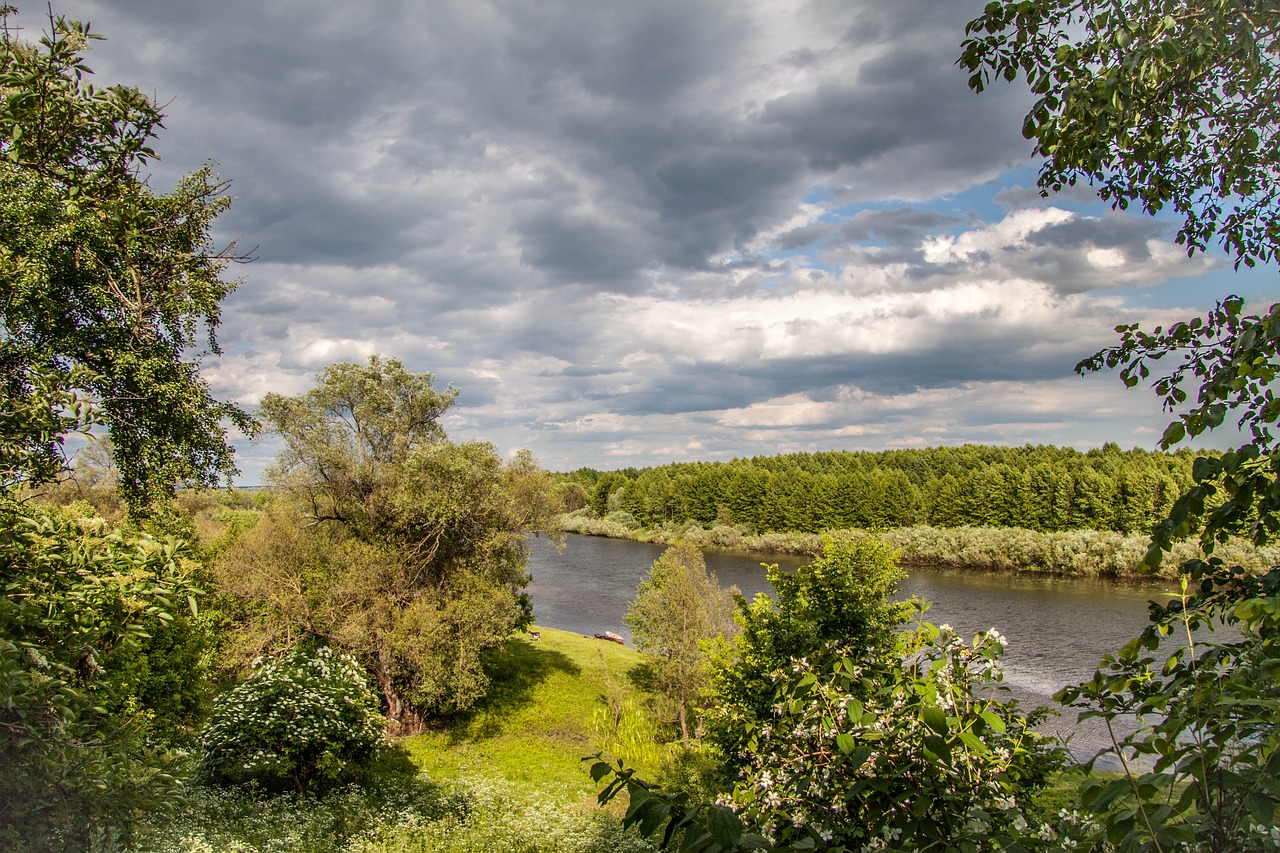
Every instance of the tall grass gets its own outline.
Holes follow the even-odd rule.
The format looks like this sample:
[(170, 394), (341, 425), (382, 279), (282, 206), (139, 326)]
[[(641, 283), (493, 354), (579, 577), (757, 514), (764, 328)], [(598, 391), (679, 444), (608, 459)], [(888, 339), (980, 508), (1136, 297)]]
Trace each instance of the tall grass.
[(439, 787), (422, 778), (402, 781), (399, 787), (383, 785), (373, 788), (351, 786), (321, 795), (259, 797), (250, 792), (201, 789), (191, 795), (189, 809), (178, 818), (152, 830), (136, 850), (158, 853), (461, 853), (482, 850), (498, 853), (649, 853), (656, 848), (633, 833), (623, 831), (617, 816), (583, 807), (575, 795), (539, 793), (492, 778), (457, 779)]

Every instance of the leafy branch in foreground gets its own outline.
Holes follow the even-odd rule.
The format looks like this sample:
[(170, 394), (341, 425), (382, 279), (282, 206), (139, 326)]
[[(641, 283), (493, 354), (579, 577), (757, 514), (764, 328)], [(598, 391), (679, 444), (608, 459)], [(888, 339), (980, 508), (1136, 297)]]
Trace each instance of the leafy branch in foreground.
[[(1280, 461), (1273, 432), (1280, 415), (1280, 402), (1273, 387), (1280, 365), (1276, 350), (1280, 341), (1280, 305), (1273, 306), (1267, 315), (1244, 315), (1244, 301), (1234, 296), (1221, 301), (1209, 314), (1145, 333), (1136, 324), (1117, 327), (1122, 343), (1081, 362), (1077, 368), (1080, 372), (1119, 368), (1122, 380), (1130, 388), (1151, 377), (1155, 362), (1169, 356), (1172, 367), (1154, 380), (1153, 387), (1167, 412), (1187, 408), (1166, 429), (1159, 443), (1164, 450), (1222, 425), (1230, 416), (1251, 441), (1219, 456), (1201, 456), (1192, 467), (1194, 485), (1177, 498), (1167, 518), (1156, 526), (1147, 562), (1156, 566), (1175, 541), (1199, 530), (1203, 549), (1207, 553), (1231, 535), (1243, 535), (1257, 545), (1267, 544), (1280, 529)], [(1189, 391), (1196, 395), (1188, 406)]]
[[(1280, 530), (1280, 454), (1273, 435), (1280, 411), (1273, 388), (1280, 365), (1280, 302), (1261, 313), (1246, 314), (1242, 298), (1229, 295), (1206, 315), (1147, 332), (1132, 323), (1117, 327), (1120, 343), (1078, 363), (1078, 373), (1118, 368), (1127, 387), (1152, 379), (1153, 363), (1167, 358), (1170, 366), (1151, 383), (1165, 410), (1176, 415), (1159, 440), (1165, 450), (1234, 420), (1244, 440), (1231, 452), (1195, 460), (1192, 483), (1154, 531), (1146, 562), (1157, 566), (1176, 539), (1197, 535), (1206, 559), (1184, 563), (1183, 598), (1166, 607), (1153, 605), (1151, 626), (1115, 656), (1105, 658), (1091, 682), (1063, 690), (1061, 699), (1107, 721), (1129, 714), (1140, 715), (1139, 733), (1114, 740), (1114, 752), (1126, 763), (1123, 779), (1088, 784), (1081, 799), (1102, 825), (1095, 842), (1123, 850), (1201, 849), (1215, 851), (1273, 849), (1280, 839), (1270, 834), (1280, 790), (1276, 783), (1277, 713), (1280, 709), (1280, 648), (1276, 644), (1280, 599), (1280, 567), (1255, 578), (1213, 556), (1216, 545), (1236, 533), (1263, 545)], [(1193, 254), (1216, 240), (1240, 268), (1276, 262), (1280, 243), (1280, 7), (1273, 0), (994, 0), (967, 27), (960, 64), (972, 73), (969, 86), (981, 92), (992, 78), (1025, 79), (1036, 98), (1022, 129), (1044, 159), (1038, 183), (1044, 196), (1084, 179), (1118, 209), (1136, 203), (1153, 216), (1168, 207), (1183, 218), (1176, 237)], [(1198, 643), (1192, 631), (1218, 621), (1240, 631), (1238, 642)], [(1180, 629), (1187, 635), (1160, 669), (1154, 653)], [(1128, 762), (1131, 757), (1152, 762), (1150, 772)]]
[[(1196, 568), (1202, 582), (1192, 593), (1184, 579), (1183, 594), (1166, 605), (1152, 605), (1152, 624), (1115, 655), (1106, 657), (1091, 682), (1064, 689), (1058, 696), (1066, 704), (1084, 709), (1081, 718), (1102, 718), (1113, 733), (1112, 754), (1122, 762), (1125, 772), (1120, 778), (1095, 777), (1082, 790), (1082, 804), (1100, 818), (1096, 843), (1107, 843), (1122, 851), (1186, 849), (1232, 851), (1275, 849), (1277, 839), (1269, 833), (1280, 814), (1280, 589), (1280, 568), (1255, 577), (1212, 561)], [(1238, 633), (1237, 640), (1212, 642), (1196, 639), (1195, 631), (1213, 628), (1216, 622)], [(1113, 723), (1126, 717), (1142, 723), (1133, 735), (1117, 737)], [(1158, 649), (1179, 634), (1185, 638), (1161, 667)]]
[[(981, 93), (993, 79), (1024, 79), (1037, 99), (1025, 117), (1023, 131), (1043, 159), (1038, 184), (1044, 196), (1085, 180), (1118, 209), (1137, 204), (1153, 216), (1168, 207), (1183, 218), (1176, 237), (1193, 254), (1216, 240), (1240, 267), (1275, 262), (1280, 244), (1280, 15), (1280, 7), (1268, 0), (1231, 0), (1221, 3), (1175, 0), (995, 0), (967, 25), (959, 64), (971, 73), (970, 87)], [(1200, 531), (1205, 552), (1231, 533), (1245, 533), (1262, 544), (1280, 527), (1280, 465), (1272, 435), (1280, 410), (1272, 387), (1280, 365), (1280, 303), (1259, 314), (1246, 314), (1240, 297), (1230, 295), (1206, 316), (1145, 332), (1135, 325), (1119, 326), (1120, 343), (1078, 363), (1078, 373), (1117, 368), (1130, 388), (1151, 377), (1152, 363), (1166, 357), (1174, 366), (1154, 381), (1154, 389), (1167, 411), (1180, 413), (1164, 432), (1160, 444), (1165, 450), (1235, 419), (1248, 439), (1221, 459), (1198, 463), (1194, 481), (1156, 531), (1147, 560), (1156, 565), (1173, 540)]]

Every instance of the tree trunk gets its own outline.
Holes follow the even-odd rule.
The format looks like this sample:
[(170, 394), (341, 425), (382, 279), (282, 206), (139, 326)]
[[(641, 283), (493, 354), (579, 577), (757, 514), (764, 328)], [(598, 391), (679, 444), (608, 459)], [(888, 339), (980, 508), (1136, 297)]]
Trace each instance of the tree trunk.
[(388, 659), (385, 650), (379, 649), (375, 664), (375, 676), (378, 682), (379, 690), (387, 707), (387, 716), (390, 723), (389, 733), (393, 735), (407, 735), (420, 733), (425, 726), (421, 714), (400, 696), (391, 677), (391, 663)]

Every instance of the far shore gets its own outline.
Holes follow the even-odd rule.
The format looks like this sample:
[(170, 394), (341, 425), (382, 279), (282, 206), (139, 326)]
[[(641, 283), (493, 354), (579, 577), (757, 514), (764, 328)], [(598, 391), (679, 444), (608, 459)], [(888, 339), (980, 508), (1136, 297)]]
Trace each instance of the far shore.
[[(689, 542), (708, 550), (738, 551), (763, 556), (809, 557), (821, 551), (823, 538), (874, 535), (898, 547), (903, 567), (956, 569), (970, 571), (1108, 579), (1128, 582), (1178, 578), (1182, 562), (1201, 556), (1195, 540), (1179, 542), (1155, 570), (1144, 563), (1150, 541), (1146, 535), (1089, 530), (1070, 530), (1047, 533), (1018, 528), (959, 527), (947, 528), (916, 526), (873, 531), (855, 530), (834, 530), (821, 533), (755, 533), (740, 526), (718, 525), (709, 529), (690, 523), (647, 529), (629, 526), (609, 518), (599, 519), (583, 511), (558, 517), (562, 532), (660, 544)], [(1250, 572), (1260, 572), (1280, 563), (1280, 547), (1257, 548), (1241, 539), (1217, 545), (1214, 553), (1230, 565), (1240, 565)]]

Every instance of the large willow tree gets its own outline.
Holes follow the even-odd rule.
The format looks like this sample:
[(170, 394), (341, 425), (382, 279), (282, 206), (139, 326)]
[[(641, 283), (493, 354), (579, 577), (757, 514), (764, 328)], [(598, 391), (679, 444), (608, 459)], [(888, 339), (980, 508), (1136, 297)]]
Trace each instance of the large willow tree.
[(486, 685), (480, 654), (529, 621), (525, 536), (548, 528), (555, 498), (549, 479), (526, 452), (505, 463), (490, 444), (449, 442), (438, 420), (457, 398), (455, 389), (434, 389), (431, 374), (409, 372), (398, 359), (373, 356), (367, 364), (342, 363), (328, 366), (313, 389), (299, 396), (266, 395), (261, 406), (264, 423), (286, 443), (269, 477), (288, 499), (229, 551), (219, 571), (221, 587), (244, 600), (251, 616), (244, 632), (251, 653), (283, 647), (311, 636), (354, 652), (374, 676), (392, 719), (402, 730), (414, 730), (426, 716), (466, 709), (482, 694)]

